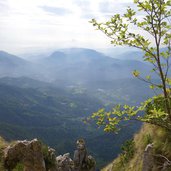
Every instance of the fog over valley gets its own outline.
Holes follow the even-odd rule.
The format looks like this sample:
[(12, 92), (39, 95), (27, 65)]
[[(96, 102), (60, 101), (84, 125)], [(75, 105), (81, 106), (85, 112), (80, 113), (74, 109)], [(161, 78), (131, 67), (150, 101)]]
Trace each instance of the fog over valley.
[[(112, 0), (69, 0), (65, 1), (59, 0), (0, 0), (0, 127), (0, 169), (9, 164), (8, 160), (2, 164), (2, 154), (10, 153), (9, 147), (6, 153), (5, 146), (19, 140), (29, 140), (24, 142), (25, 149), (29, 143), (40, 143), (43, 148), (46, 157), (52, 157), (55, 162), (55, 167), (60, 165), (54, 156), (63, 157), (72, 163), (72, 168), (76, 167), (78, 162), (69, 160), (68, 154), (73, 158), (75, 149), (84, 151), (84, 159), (79, 158), (79, 166), (77, 170), (84, 167), (87, 163), (95, 165), (92, 161), (96, 161), (96, 171), (100, 170), (115, 158), (119, 168), (136, 165), (139, 160), (143, 163), (144, 151), (149, 143), (153, 144), (156, 137), (165, 136), (165, 144), (159, 141), (154, 145), (156, 153), (162, 154), (171, 167), (170, 154), (166, 151), (171, 148), (166, 148), (170, 138), (164, 132), (157, 134), (158, 126), (171, 130), (171, 107), (170, 99), (171, 89), (170, 54), (171, 50), (170, 20), (170, 0), (155, 1), (127, 0), (118, 1)], [(19, 158), (13, 158), (17, 164), (15, 171), (23, 171), (25, 161)], [(53, 164), (50, 159), (46, 161), (43, 155), (41, 164)], [(115, 163), (105, 170), (111, 171)], [(87, 152), (94, 157), (88, 160)], [(149, 127), (146, 123), (152, 124), (157, 127)], [(12, 161), (12, 166), (6, 170), (12, 170), (14, 165)], [(55, 153), (55, 155), (49, 155), (49, 151)], [(162, 166), (165, 167), (165, 161)], [(140, 7), (144, 3), (144, 7)]]
[[(83, 48), (68, 48), (55, 51), (50, 54), (45, 54), (40, 57), (29, 60), (16, 56), (4, 51), (0, 51), (0, 87), (1, 101), (0, 106), (1, 110), (0, 115), (0, 134), (8, 140), (39, 137), (39, 138), (56, 149), (60, 154), (66, 152), (72, 152), (75, 140), (80, 137), (84, 137), (88, 143), (88, 147), (96, 157), (99, 166), (103, 165), (119, 153), (120, 149), (119, 146), (127, 139), (132, 137), (133, 133), (137, 131), (140, 125), (139, 123), (129, 127), (125, 133), (124, 128), (119, 135), (107, 134), (103, 133), (103, 131), (93, 124), (84, 124), (83, 120), (94, 112), (103, 107), (110, 109), (114, 105), (118, 103), (123, 104), (138, 104), (154, 94), (149, 90), (148, 85), (134, 78), (131, 73), (135, 69), (142, 71), (144, 75), (151, 70), (151, 66), (134, 59), (128, 60), (126, 56), (142, 55), (133, 51), (122, 54), (123, 58), (119, 59), (110, 57), (96, 50)], [(105, 145), (105, 152), (102, 150)]]

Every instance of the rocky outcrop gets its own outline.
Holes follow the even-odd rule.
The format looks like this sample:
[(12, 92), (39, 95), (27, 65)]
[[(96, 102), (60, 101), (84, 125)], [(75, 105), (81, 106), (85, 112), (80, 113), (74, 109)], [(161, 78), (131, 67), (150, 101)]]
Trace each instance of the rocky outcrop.
[(42, 150), (42, 146), (40, 142), (36, 139), (35, 139), (31, 141), (19, 141), (17, 142), (13, 145), (7, 147), (4, 151), (4, 167), (9, 171), (10, 171), (15, 168), (18, 163), (21, 162), (23, 163), (24, 167), (24, 171), (46, 171), (46, 169), (43, 155)]
[(145, 149), (143, 159), (142, 171), (160, 171), (158, 170), (162, 171), (166, 171), (170, 170), (171, 166), (171, 162), (166, 156), (159, 154), (154, 154), (153, 144), (148, 144)]
[(51, 148), (47, 147), (49, 148), (44, 153), (42, 144), (36, 139), (35, 139), (31, 141), (18, 141), (12, 145), (8, 146), (4, 151), (4, 166), (7, 171), (11, 171), (15, 168), (18, 163), (23, 163), (24, 167), (24, 171), (94, 171), (95, 169), (95, 164), (96, 164), (94, 159), (92, 156), (88, 155), (87, 150), (85, 144), (85, 140), (81, 139), (77, 141), (77, 148), (75, 151), (74, 155), (74, 159), (72, 160), (69, 153), (56, 157), (55, 154), (55, 150)]
[(83, 139), (79, 139), (79, 141), (78, 139), (76, 143), (77, 147), (77, 148), (74, 153), (74, 163), (75, 171), (94, 171), (95, 169), (95, 161), (92, 156), (88, 155), (88, 153), (85, 145), (85, 141)]
[(57, 170), (60, 171), (70, 171), (74, 170), (74, 163), (72, 159), (70, 158), (70, 154), (68, 153), (64, 154), (63, 156), (61, 155), (56, 158), (57, 166)]
[(153, 157), (153, 144), (148, 144), (145, 149), (143, 158), (143, 162), (142, 171), (150, 171), (152, 168), (154, 164)]

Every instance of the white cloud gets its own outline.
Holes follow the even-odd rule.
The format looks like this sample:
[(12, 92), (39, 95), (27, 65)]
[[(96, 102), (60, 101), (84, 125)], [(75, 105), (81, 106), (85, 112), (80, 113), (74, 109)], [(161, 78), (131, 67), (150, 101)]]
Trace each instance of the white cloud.
[(123, 10), (121, 9), (133, 0), (123, 0), (119, 2), (115, 0), (105, 0), (106, 7), (103, 0), (36, 0), (0, 0), (0, 8), (1, 12), (0, 19), (0, 49), (8, 51), (14, 53), (19, 53), (34, 48), (58, 48), (70, 46), (92, 47), (96, 48), (110, 46), (110, 41), (102, 34), (94, 29), (92, 25), (88, 22), (92, 17), (99, 18), (106, 18), (107, 13), (109, 15), (116, 12), (115, 10), (119, 8), (121, 12)]

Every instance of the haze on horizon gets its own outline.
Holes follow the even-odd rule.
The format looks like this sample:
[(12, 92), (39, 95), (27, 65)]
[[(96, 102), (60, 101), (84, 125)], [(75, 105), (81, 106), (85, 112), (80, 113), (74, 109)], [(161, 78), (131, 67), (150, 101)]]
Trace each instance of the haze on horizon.
[(91, 48), (97, 49), (98, 48), (108, 48), (113, 47), (108, 39), (104, 35), (99, 33), (99, 31), (95, 31), (95, 28), (88, 22), (93, 18), (101, 20), (109, 18), (114, 14), (124, 11), (127, 6), (133, 6), (132, 0), (121, 0), (123, 1), (108, 0), (102, 1), (104, 0), (67, 0), (65, 1), (61, 0), (55, 1), (57, 0), (0, 0), (0, 9), (1, 13), (0, 18), (0, 50), (8, 51), (8, 52), (17, 54), (26, 53), (33, 51), (45, 51), (48, 49), (52, 50), (58, 48), (78, 47)]

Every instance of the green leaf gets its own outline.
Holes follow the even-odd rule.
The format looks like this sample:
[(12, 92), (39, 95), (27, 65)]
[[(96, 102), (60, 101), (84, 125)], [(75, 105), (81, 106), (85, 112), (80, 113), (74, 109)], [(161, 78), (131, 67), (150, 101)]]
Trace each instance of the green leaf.
[(147, 80), (151, 80), (151, 76), (149, 75), (147, 76), (146, 77)]
[(140, 72), (136, 70), (135, 69), (132, 73), (134, 77), (138, 77), (140, 74)]

